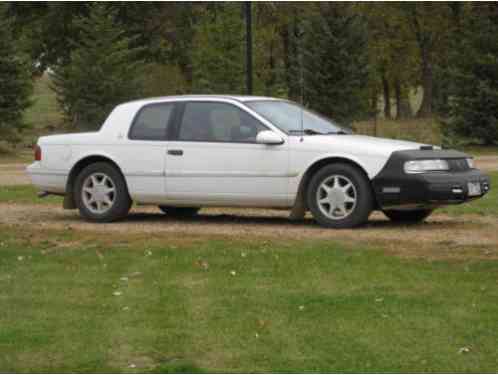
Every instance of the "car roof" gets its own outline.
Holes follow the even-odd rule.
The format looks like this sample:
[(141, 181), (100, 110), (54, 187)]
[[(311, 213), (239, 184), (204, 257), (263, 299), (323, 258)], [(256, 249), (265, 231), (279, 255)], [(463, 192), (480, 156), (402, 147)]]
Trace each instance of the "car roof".
[(167, 96), (148, 98), (140, 99), (123, 103), (121, 104), (139, 104), (143, 105), (163, 102), (164, 101), (183, 101), (191, 99), (200, 100), (211, 100), (215, 99), (226, 100), (232, 100), (242, 102), (258, 101), (263, 100), (267, 101), (272, 100), (286, 100), (281, 98), (266, 97), (262, 96), (238, 95), (178, 95), (176, 96)]

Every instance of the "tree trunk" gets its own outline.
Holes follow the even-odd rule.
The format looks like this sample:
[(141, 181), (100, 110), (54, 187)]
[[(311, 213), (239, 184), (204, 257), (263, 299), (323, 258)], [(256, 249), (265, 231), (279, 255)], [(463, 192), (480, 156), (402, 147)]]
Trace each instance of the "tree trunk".
[(396, 108), (396, 118), (399, 119), (409, 118), (412, 117), (412, 112), (407, 93), (402, 89), (399, 79), (395, 79), (395, 86)]
[(391, 111), (390, 90), (389, 83), (384, 73), (382, 76), (383, 95), (384, 101), (384, 116), (387, 120), (392, 118)]
[(418, 109), (417, 117), (428, 117), (432, 115), (433, 91), (433, 76), (432, 65), (428, 55), (428, 51), (423, 47), (421, 52), (422, 58), (422, 77), (423, 97), (421, 105), (419, 111)]

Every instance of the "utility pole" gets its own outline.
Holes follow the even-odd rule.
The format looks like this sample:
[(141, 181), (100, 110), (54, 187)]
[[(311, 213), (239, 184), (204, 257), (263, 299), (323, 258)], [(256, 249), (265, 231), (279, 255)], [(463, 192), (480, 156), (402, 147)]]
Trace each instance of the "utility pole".
[(252, 96), (253, 90), (253, 75), (252, 71), (253, 69), (252, 46), (252, 9), (250, 1), (246, 1), (244, 5), (245, 7), (246, 32), (246, 82), (247, 94)]

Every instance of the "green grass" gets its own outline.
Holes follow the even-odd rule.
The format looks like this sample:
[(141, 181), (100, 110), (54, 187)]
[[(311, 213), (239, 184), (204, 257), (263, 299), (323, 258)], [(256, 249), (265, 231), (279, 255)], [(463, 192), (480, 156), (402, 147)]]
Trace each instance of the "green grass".
[(476, 214), (486, 216), (498, 216), (498, 172), (493, 172), (488, 174), (491, 178), (491, 190), (487, 195), (480, 199), (466, 203), (465, 204), (448, 206), (438, 210), (438, 212), (442, 212), (453, 215), (470, 214)]
[(462, 152), (463, 151), (473, 156), (498, 156), (498, 146), (484, 146), (470, 145), (462, 148)]
[(0, 186), (0, 202), (10, 203), (31, 204), (49, 204), (62, 203), (62, 197), (58, 196), (49, 196), (42, 199), (37, 196), (38, 191), (34, 186), (30, 185), (15, 185), (13, 186)]
[[(184, 240), (167, 237), (114, 237), (83, 234), (73, 230), (48, 232), (42, 235), (24, 228), (0, 227), (0, 272), (2, 311), (0, 318), (0, 369), (4, 372), (410, 372), (496, 372), (498, 368), (496, 352), (498, 315), (497, 262), (434, 262), (407, 260), (386, 256), (381, 251), (366, 247), (348, 247), (334, 242), (308, 241), (225, 240), (207, 237)], [(467, 353), (458, 352), (465, 347), (471, 350)]]
[(441, 137), (440, 126), (435, 119), (415, 119), (417, 118), (400, 121), (381, 119), (358, 122), (352, 126), (357, 134), (362, 134), (386, 138), (398, 139), (438, 145), (441, 144)]
[(33, 129), (52, 129), (60, 125), (62, 118), (61, 112), (59, 110), (55, 94), (50, 87), (51, 83), (50, 77), (46, 74), (36, 79), (34, 84), (33, 101), (33, 105), (25, 112), (25, 120)]

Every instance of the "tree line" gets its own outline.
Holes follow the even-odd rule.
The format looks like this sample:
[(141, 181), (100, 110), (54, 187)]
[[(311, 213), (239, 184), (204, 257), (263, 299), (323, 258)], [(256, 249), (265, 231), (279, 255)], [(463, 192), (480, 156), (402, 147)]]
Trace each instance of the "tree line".
[[(298, 101), (341, 122), (372, 118), (380, 113), (387, 118), (438, 117), (448, 132), (487, 143), (498, 142), (498, 7), (495, 3), (414, 2), (364, 3), (297, 3), (259, 2), (253, 4), (254, 94), (283, 97)], [(22, 111), (28, 106), (33, 78), (47, 71), (53, 76), (53, 87), (67, 123), (76, 128), (94, 128), (100, 125), (109, 111), (118, 103), (146, 96), (198, 93), (245, 94), (245, 31), (243, 3), (76, 3), (12, 3), (0, 4), (0, 133), (7, 134), (22, 126)], [(408, 97), (418, 89), (422, 96), (420, 108), (412, 108)]]

